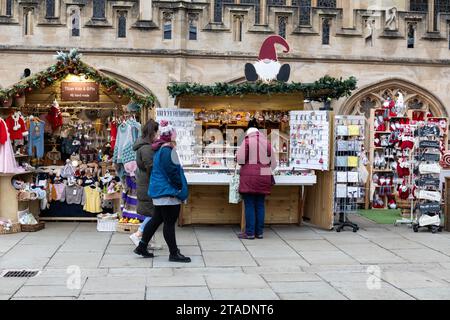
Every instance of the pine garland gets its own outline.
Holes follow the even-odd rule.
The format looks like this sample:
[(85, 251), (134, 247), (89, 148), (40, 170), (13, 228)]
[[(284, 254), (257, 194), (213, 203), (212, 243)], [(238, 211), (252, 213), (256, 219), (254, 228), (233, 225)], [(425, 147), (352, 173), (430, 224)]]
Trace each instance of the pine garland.
[(17, 97), (21, 97), (24, 93), (32, 91), (36, 89), (42, 89), (53, 84), (67, 76), (68, 74), (83, 75), (86, 80), (90, 79), (106, 87), (108, 92), (114, 93), (118, 95), (128, 97), (134, 103), (144, 107), (153, 107), (155, 100), (154, 95), (141, 95), (137, 93), (132, 89), (124, 86), (114, 79), (107, 76), (81, 61), (81, 55), (76, 49), (72, 49), (69, 53), (57, 52), (56, 58), (57, 63), (49, 67), (45, 70), (35, 74), (25, 79), (9, 88), (0, 89), (0, 101), (7, 103), (10, 98)]
[(328, 76), (326, 76), (313, 83), (294, 83), (274, 82), (270, 83), (256, 82), (252, 83), (248, 82), (241, 84), (217, 83), (213, 85), (203, 85), (196, 83), (178, 83), (169, 85), (167, 88), (171, 96), (175, 98), (182, 95), (219, 96), (238, 96), (242, 97), (249, 94), (258, 94), (256, 95), (274, 94), (303, 93), (305, 99), (322, 102), (332, 99), (338, 99), (346, 96), (350, 96), (352, 91), (356, 89), (357, 80), (354, 76), (346, 80), (338, 79)]

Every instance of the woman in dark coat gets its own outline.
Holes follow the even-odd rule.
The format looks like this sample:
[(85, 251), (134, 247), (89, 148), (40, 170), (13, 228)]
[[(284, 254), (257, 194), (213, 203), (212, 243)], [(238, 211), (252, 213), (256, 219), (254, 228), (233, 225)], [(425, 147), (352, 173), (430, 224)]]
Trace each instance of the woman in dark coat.
[(252, 240), (256, 238), (263, 239), (265, 212), (265, 197), (271, 193), (271, 188), (274, 183), (274, 179), (271, 171), (277, 167), (275, 153), (265, 135), (258, 130), (258, 122), (253, 118), (249, 123), (246, 135), (237, 153), (237, 160), (239, 165), (241, 165), (239, 191), (243, 196), (245, 209), (246, 231), (239, 236), (239, 238)]
[[(158, 123), (151, 119), (142, 127), (142, 135), (135, 143), (133, 148), (136, 153), (137, 170), (136, 171), (137, 197), (138, 201), (137, 206), (137, 213), (146, 217), (146, 218), (139, 228), (137, 232), (131, 235), (130, 238), (135, 245), (138, 245), (143, 233), (146, 224), (150, 221), (154, 211), (154, 206), (152, 200), (148, 195), (148, 190), (153, 163), (154, 152), (152, 148), (152, 144), (154, 141), (159, 127)], [(162, 246), (155, 244), (153, 240), (150, 244), (152, 249), (162, 249)]]

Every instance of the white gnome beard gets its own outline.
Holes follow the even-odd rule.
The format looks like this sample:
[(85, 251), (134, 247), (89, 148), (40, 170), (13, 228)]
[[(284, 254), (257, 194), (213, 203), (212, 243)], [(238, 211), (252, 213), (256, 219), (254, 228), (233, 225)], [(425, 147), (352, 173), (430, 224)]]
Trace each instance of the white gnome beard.
[(271, 61), (268, 63), (264, 62), (264, 60), (261, 60), (253, 64), (256, 70), (256, 72), (262, 81), (270, 81), (276, 79), (281, 67), (281, 64), (277, 61)]

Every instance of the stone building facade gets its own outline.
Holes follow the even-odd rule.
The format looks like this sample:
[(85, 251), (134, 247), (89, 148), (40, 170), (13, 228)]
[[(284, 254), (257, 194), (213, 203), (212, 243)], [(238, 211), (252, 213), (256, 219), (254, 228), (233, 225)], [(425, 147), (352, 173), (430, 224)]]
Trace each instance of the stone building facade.
[(68, 50), (76, 46), (84, 55), (84, 61), (143, 92), (153, 92), (158, 100), (158, 105), (166, 107), (174, 105), (165, 87), (171, 82), (195, 82), (204, 83), (243, 81), (244, 64), (255, 60), (262, 42), (269, 34), (279, 34), (285, 37), (291, 45), (291, 53), (280, 55), (280, 59), (290, 64), (292, 69), (291, 81), (311, 82), (325, 75), (344, 78), (356, 76), (359, 88), (352, 97), (332, 102), (337, 113), (366, 113), (379, 102), (377, 98), (401, 90), (412, 107), (428, 107), (443, 115), (450, 113), (450, 83), (450, 0), (200, 0), (191, 1), (149, 0), (0, 0), (0, 87), (6, 87), (16, 82), (25, 68), (30, 68), (33, 73), (39, 71), (54, 63), (53, 56), (57, 50)]

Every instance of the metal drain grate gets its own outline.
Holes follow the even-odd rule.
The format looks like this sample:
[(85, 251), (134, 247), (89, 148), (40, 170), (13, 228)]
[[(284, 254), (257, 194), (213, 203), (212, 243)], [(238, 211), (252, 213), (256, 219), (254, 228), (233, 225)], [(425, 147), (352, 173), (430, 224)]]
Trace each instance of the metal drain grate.
[(39, 271), (35, 270), (7, 270), (3, 272), (2, 271), (1, 277), (6, 278), (29, 278), (34, 277), (39, 274)]

